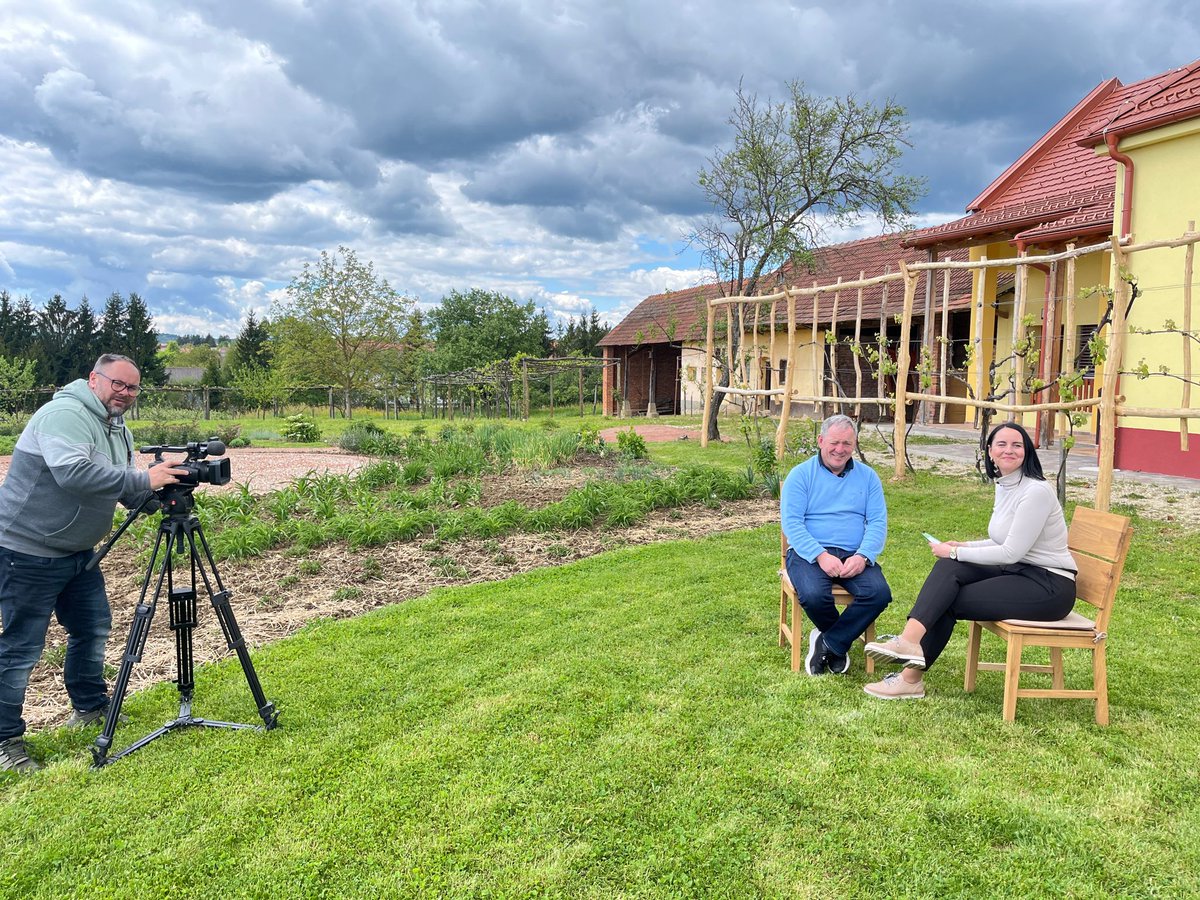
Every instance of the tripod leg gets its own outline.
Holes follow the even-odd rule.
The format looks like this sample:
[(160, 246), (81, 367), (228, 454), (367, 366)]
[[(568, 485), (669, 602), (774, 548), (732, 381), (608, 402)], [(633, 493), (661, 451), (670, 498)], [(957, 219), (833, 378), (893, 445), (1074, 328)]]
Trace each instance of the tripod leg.
[[(236, 652), (260, 715), (269, 731), (278, 724), (278, 714), (273, 704), (266, 699), (252, 662), (243, 636), (234, 616), (230, 602), (231, 592), (224, 588), (199, 521), (188, 535), (191, 546), (193, 560), (197, 562), (200, 574), (209, 593), (213, 607), (227, 643), (228, 648)], [(203, 564), (205, 558), (218, 589), (214, 592)], [(204, 554), (202, 559), (197, 552), (195, 536), (198, 535)]]
[(170, 569), (170, 542), (169, 537), (160, 573), (153, 593), (147, 603), (147, 594), (155, 563), (159, 556), (166, 533), (160, 528), (149, 562), (123, 656), (102, 730), (95, 740), (92, 751), (94, 767), (103, 766), (112, 744), (116, 726), (134, 664), (140, 662), (158, 598)]

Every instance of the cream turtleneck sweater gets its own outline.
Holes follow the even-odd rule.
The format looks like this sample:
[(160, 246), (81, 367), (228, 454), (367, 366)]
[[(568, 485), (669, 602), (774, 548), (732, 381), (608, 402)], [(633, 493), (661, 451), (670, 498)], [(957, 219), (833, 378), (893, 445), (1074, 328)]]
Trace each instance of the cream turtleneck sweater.
[(987, 565), (1008, 565), (1019, 563), (1037, 565), (1057, 574), (1074, 579), (1077, 567), (1067, 547), (1067, 529), (1063, 512), (1053, 488), (1048, 482), (1027, 477), (1019, 470), (995, 480), (995, 503), (988, 529), (989, 539), (967, 542), (960, 546), (957, 556), (962, 561)]

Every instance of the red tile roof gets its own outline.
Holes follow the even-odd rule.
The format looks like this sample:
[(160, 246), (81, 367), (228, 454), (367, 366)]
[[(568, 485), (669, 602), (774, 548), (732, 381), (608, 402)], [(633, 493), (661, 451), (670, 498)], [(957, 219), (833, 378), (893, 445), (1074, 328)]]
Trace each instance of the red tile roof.
[(1151, 80), (1155, 83), (1151, 89), (1123, 100), (1105, 123), (1081, 139), (1080, 145), (1093, 147), (1103, 142), (1106, 132), (1122, 136), (1138, 133), (1168, 124), (1200, 116), (1200, 59)]
[[(599, 343), (603, 346), (619, 346), (705, 340), (706, 299), (729, 294), (728, 284), (721, 292), (715, 282), (706, 285), (650, 296), (643, 300)], [(900, 246), (900, 235), (891, 234), (820, 248), (813, 252), (813, 265), (793, 275), (790, 267), (784, 266), (783, 282), (794, 287), (809, 287), (815, 282), (824, 285), (834, 284), (840, 276), (844, 281), (857, 280), (863, 272), (868, 278), (898, 270), (898, 261), (923, 262), (929, 260), (926, 252)], [(969, 270), (954, 270), (951, 282), (951, 309), (962, 308), (970, 303), (971, 279)], [(883, 286), (864, 288), (863, 321), (877, 321), (881, 315)], [(838, 299), (838, 320), (843, 323), (853, 320), (857, 312), (857, 288), (842, 293)], [(819, 295), (818, 323), (828, 324), (832, 321), (834, 291)], [(796, 300), (796, 323), (811, 325), (813, 316), (812, 298), (804, 297)], [(904, 290), (898, 282), (888, 286), (888, 314), (900, 311)], [(967, 250), (957, 250), (939, 257), (961, 261), (967, 258)], [(940, 307), (941, 283), (940, 277), (933, 290), (935, 306)], [(777, 321), (786, 324), (787, 307), (781, 305), (777, 313)], [(923, 307), (923, 286), (919, 291), (917, 308)]]
[(1100, 84), (967, 206), (970, 215), (950, 223), (909, 233), (903, 243), (915, 247), (953, 246), (973, 242), (1022, 239), (1040, 243), (1061, 242), (1096, 233), (1102, 221), (1112, 225), (1115, 164), (1107, 155), (1097, 155), (1092, 147), (1103, 141), (1103, 131), (1118, 126), (1133, 129), (1168, 115), (1190, 117), (1200, 114), (1200, 60), (1187, 67), (1166, 72), (1125, 87), (1114, 78)]

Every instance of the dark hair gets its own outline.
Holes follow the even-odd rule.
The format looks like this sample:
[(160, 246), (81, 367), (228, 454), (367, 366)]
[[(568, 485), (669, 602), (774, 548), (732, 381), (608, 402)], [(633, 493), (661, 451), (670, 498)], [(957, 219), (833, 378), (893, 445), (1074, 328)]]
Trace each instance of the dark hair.
[(127, 356), (114, 353), (104, 353), (96, 361), (93, 367), (93, 371), (99, 371), (104, 367), (117, 362), (125, 362), (130, 364), (136, 369), (140, 370), (135, 361)]
[[(1022, 466), (1023, 475), (1044, 482), (1045, 478), (1042, 467), (1031, 438), (1023, 426), (1013, 421), (1009, 421), (995, 426), (987, 437), (985, 447), (990, 451), (994, 439), (997, 433), (1004, 429), (1011, 429), (1019, 433), (1023, 443), (1025, 454)], [(993, 462), (988, 452), (984, 460), (986, 475), (993, 480), (1000, 478), (1001, 474)]]

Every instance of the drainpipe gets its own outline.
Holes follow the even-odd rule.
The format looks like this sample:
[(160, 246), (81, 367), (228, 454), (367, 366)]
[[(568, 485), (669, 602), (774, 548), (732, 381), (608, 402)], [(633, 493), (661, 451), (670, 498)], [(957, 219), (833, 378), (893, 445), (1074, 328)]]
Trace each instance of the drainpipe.
[(1123, 199), (1120, 232), (1121, 239), (1128, 237), (1131, 232), (1132, 200), (1134, 175), (1134, 165), (1131, 158), (1117, 149), (1118, 137), (1114, 134), (1105, 134), (1105, 143), (1111, 158), (1120, 163), (1124, 168)]

